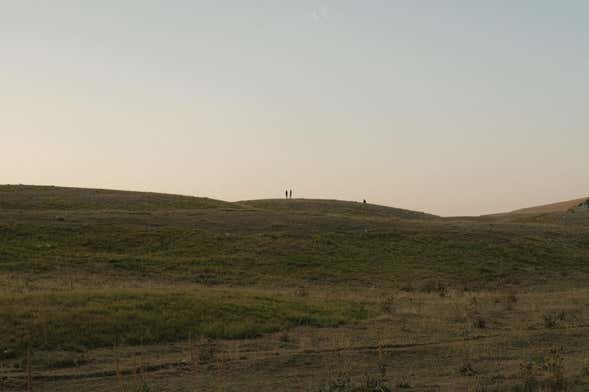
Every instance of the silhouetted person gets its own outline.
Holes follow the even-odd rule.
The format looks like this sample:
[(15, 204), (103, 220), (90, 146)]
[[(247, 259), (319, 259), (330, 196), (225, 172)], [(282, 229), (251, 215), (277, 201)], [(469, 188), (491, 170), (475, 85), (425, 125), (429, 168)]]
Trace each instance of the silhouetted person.
[(292, 198), (292, 188), (289, 193), (289, 196), (291, 200)]
[(288, 190), (286, 190), (285, 193), (285, 198), (288, 199)]
[(363, 204), (366, 204), (366, 199), (364, 199), (363, 202)]

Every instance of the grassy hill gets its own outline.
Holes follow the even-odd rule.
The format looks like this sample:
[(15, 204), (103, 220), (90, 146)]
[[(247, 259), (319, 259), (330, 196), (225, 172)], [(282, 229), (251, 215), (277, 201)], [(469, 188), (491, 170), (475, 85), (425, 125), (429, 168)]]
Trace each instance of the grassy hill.
[(335, 200), (299, 199), (290, 200), (282, 199), (268, 199), (266, 200), (256, 200), (239, 202), (239, 204), (266, 210), (284, 213), (296, 213), (314, 215), (353, 217), (360, 216), (378, 218), (376, 217), (389, 218), (412, 219), (433, 219), (438, 217), (434, 215), (419, 212), (371, 204), (367, 204), (355, 202)]
[(121, 210), (136, 211), (147, 210), (180, 209), (233, 208), (238, 207), (229, 203), (207, 198), (202, 198), (164, 194), (100, 189), (89, 189), (47, 186), (8, 185), (0, 186), (0, 209), (7, 210), (25, 210), (31, 212), (37, 210)]
[(576, 226), (553, 226), (486, 220), (466, 220), (438, 219), (430, 215), (409, 211), (350, 202), (306, 200), (271, 200), (230, 203), (207, 199), (158, 194), (48, 187), (0, 187), (0, 238), (4, 245), (0, 251), (0, 272), (29, 274), (96, 274), (126, 279), (163, 279), (204, 284), (262, 285), (347, 284), (398, 286), (431, 278), (453, 284), (486, 285), (499, 281), (538, 278), (570, 268), (587, 270), (589, 251), (583, 244), (589, 228)]
[(330, 328), (374, 319), (389, 304), (374, 293), (430, 293), (441, 298), (450, 290), (473, 292), (500, 289), (531, 288), (566, 279), (570, 287), (584, 283), (589, 272), (589, 225), (584, 222), (520, 220), (503, 216), (475, 218), (441, 218), (423, 213), (368, 204), (328, 200), (259, 200), (234, 203), (194, 197), (120, 191), (30, 186), (0, 186), (0, 348), (20, 360), (29, 346), (53, 359), (60, 352), (85, 352), (115, 345), (172, 344), (197, 336), (218, 339), (250, 338), (299, 326)]
[(584, 197), (586, 198), (582, 198), (565, 201), (538, 206), (530, 207), (516, 210), (511, 212), (511, 214), (535, 214), (558, 213), (563, 213), (568, 211), (573, 208), (577, 207), (578, 205), (587, 201), (589, 197)]

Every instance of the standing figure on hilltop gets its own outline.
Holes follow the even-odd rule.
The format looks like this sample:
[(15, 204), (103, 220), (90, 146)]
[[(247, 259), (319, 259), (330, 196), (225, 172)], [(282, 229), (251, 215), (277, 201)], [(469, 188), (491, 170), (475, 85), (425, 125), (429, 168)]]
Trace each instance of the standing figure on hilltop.
[(285, 190), (285, 198), (288, 199), (288, 190)]
[(292, 188), (289, 193), (289, 196), (291, 200), (292, 198)]

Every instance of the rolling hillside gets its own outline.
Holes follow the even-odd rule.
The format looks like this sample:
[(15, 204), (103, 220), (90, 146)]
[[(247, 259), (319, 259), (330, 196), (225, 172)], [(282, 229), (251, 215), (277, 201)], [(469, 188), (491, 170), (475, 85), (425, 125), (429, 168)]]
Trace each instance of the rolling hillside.
[(325, 285), (338, 283), (400, 286), (411, 280), (435, 279), (455, 284), (486, 285), (506, 279), (517, 281), (518, 277), (538, 278), (568, 267), (589, 270), (588, 249), (582, 245), (589, 227), (548, 227), (527, 222), (515, 223), (498, 219), (441, 219), (422, 213), (361, 203), (324, 200), (266, 200), (231, 203), (203, 198), (147, 193), (51, 187), (3, 186), (0, 190), (0, 239), (4, 245), (0, 250), (0, 271), (15, 273), (52, 273), (56, 271), (76, 273), (95, 273), (126, 278), (170, 279), (203, 284), (231, 284), (296, 285), (309, 283)]
[(437, 218), (437, 216), (425, 213), (402, 209), (372, 204), (365, 204), (357, 202), (334, 200), (312, 199), (296, 199), (292, 200), (280, 199), (268, 199), (266, 200), (255, 200), (238, 202), (240, 204), (266, 210), (270, 210), (285, 213), (299, 213), (316, 215), (335, 216), (359, 216), (409, 219), (432, 219)]
[(99, 189), (90, 189), (48, 186), (8, 185), (2, 185), (0, 189), (0, 210), (25, 210), (29, 211), (40, 210), (128, 210), (132, 211), (143, 210), (174, 209), (233, 208), (238, 208), (233, 204), (212, 199), (154, 193)]
[[(23, 368), (29, 347), (35, 352), (34, 368), (39, 380), (56, 383), (45, 390), (79, 391), (82, 377), (87, 391), (117, 390), (119, 362), (112, 357), (113, 350), (126, 359), (125, 374), (137, 374), (137, 362), (149, 361), (151, 372), (177, 370), (174, 376), (184, 389), (164, 385), (163, 390), (194, 390), (194, 376), (207, 387), (209, 370), (233, 373), (237, 390), (259, 391), (258, 382), (270, 382), (278, 371), (287, 379), (305, 380), (290, 371), (308, 367), (308, 372), (326, 377), (333, 373), (322, 361), (340, 362), (334, 355), (347, 355), (349, 363), (373, 363), (378, 346), (398, 351), (409, 340), (413, 351), (422, 345), (424, 339), (444, 345), (451, 340), (478, 339), (482, 333), (506, 333), (514, 324), (518, 332), (508, 339), (520, 339), (520, 334), (533, 334), (544, 315), (545, 309), (558, 310), (560, 296), (541, 297), (548, 305), (537, 306), (533, 293), (520, 300), (529, 305), (513, 310), (516, 300), (504, 290), (534, 292), (545, 286), (585, 287), (589, 272), (589, 226), (556, 220), (550, 223), (501, 217), (441, 218), (418, 212), (360, 203), (329, 200), (259, 200), (234, 203), (185, 196), (105, 190), (26, 186), (0, 186), (0, 363), (10, 365), (0, 369), (0, 380), (9, 380), (7, 390), (23, 390), (26, 378)], [(412, 368), (428, 370), (419, 380), (427, 380), (435, 360), (424, 347), (419, 356), (411, 355)], [(439, 368), (439, 378), (456, 374), (456, 369)], [(581, 320), (587, 309), (579, 303), (574, 320)], [(198, 339), (199, 360), (191, 353), (193, 341)], [(476, 299), (468, 298), (467, 293), (491, 293)], [(186, 372), (187, 366), (198, 370), (195, 376)], [(270, 383), (263, 390), (281, 390)], [(239, 347), (226, 339), (244, 341)], [(139, 348), (146, 356), (136, 359)], [(444, 353), (454, 348), (439, 346)], [(259, 379), (244, 376), (255, 372)], [(226, 361), (219, 365), (215, 355)], [(159, 385), (166, 377), (152, 381)]]
[(557, 213), (561, 213), (566, 212), (573, 208), (577, 207), (578, 205), (587, 201), (589, 197), (582, 198), (549, 204), (538, 206), (525, 208), (516, 210), (511, 212), (511, 214), (536, 214)]

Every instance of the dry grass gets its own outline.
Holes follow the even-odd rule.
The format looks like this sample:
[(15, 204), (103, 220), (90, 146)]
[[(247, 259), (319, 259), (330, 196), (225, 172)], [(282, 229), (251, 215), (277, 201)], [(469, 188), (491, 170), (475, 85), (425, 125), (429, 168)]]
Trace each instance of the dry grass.
[[(213, 387), (222, 383), (229, 390), (239, 385), (242, 390), (273, 390), (287, 380), (291, 390), (320, 389), (340, 376), (349, 380), (350, 388), (376, 384), (397, 390), (409, 385), (414, 390), (523, 390), (533, 384), (535, 388), (548, 388), (552, 385), (565, 385), (567, 389), (549, 390), (582, 390), (589, 385), (589, 365), (585, 353), (589, 351), (587, 336), (589, 316), (589, 289), (562, 289), (557, 291), (537, 288), (532, 291), (496, 291), (466, 292), (451, 289), (443, 297), (437, 293), (390, 291), (375, 293), (351, 291), (342, 296), (347, 301), (352, 300), (368, 309), (371, 318), (357, 323), (333, 328), (298, 327), (289, 331), (266, 335), (254, 340), (233, 341), (219, 340), (184, 341), (177, 344), (129, 346), (118, 347), (114, 358), (112, 350), (95, 349), (85, 351), (85, 361), (70, 361), (71, 366), (56, 367), (47, 362), (57, 354), (48, 350), (35, 353), (32, 368), (34, 384), (74, 391), (82, 385), (89, 391), (100, 391), (110, 384), (115, 390), (122, 377), (127, 389), (132, 383), (131, 374), (137, 374), (137, 351), (141, 352), (142, 380), (153, 390), (184, 390), (190, 386)], [(15, 359), (4, 374), (10, 378), (10, 385), (23, 385), (26, 373), (15, 368)], [(306, 299), (320, 301), (335, 294), (316, 288)], [(564, 315), (555, 326), (546, 327), (544, 319), (545, 314)], [(485, 329), (472, 322), (474, 316), (486, 320)], [(107, 373), (103, 378), (88, 377), (97, 371)], [(390, 308), (391, 297), (395, 306)]]

